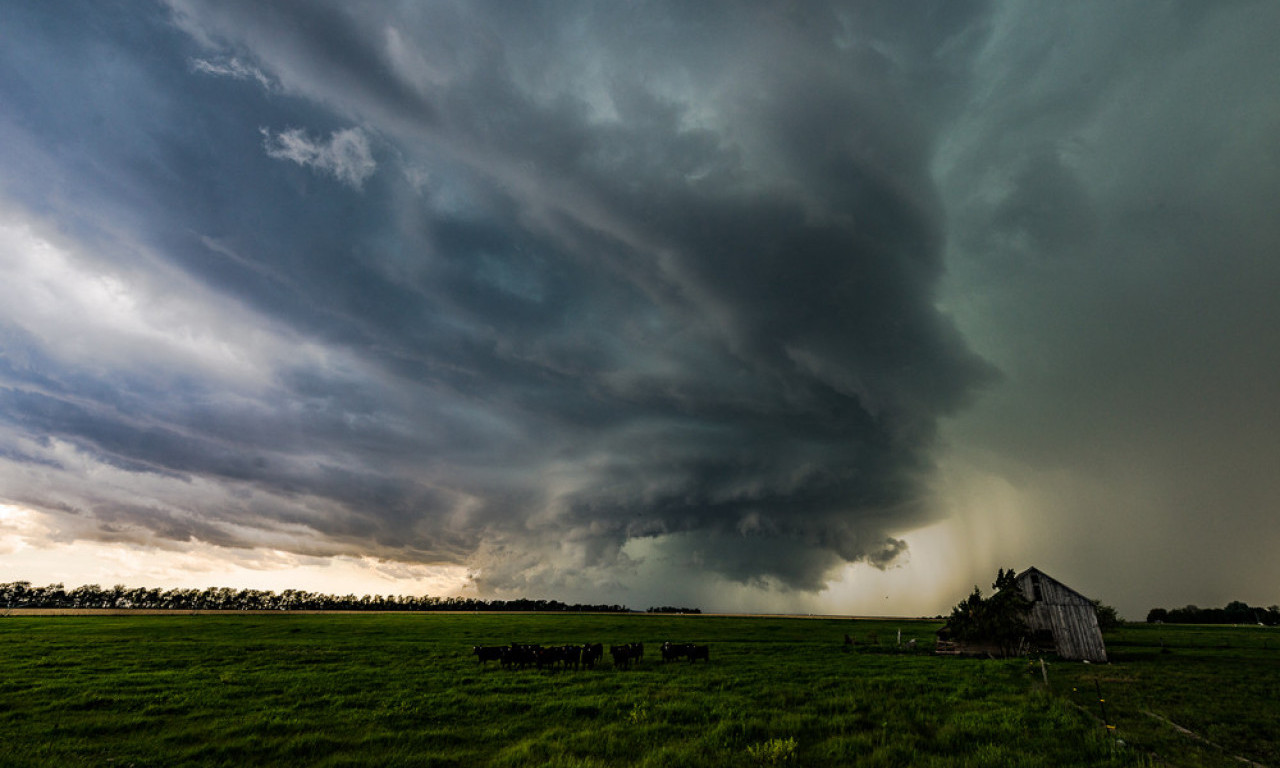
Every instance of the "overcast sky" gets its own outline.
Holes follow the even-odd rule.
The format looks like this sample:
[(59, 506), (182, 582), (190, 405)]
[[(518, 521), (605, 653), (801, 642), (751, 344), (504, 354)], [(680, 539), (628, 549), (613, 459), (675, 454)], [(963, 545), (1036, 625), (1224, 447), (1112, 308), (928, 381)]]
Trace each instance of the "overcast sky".
[(1280, 603), (1280, 96), (1280, 4), (1270, 2), (1030, 3), (672, 3), (18, 2), (0, 5), (0, 580), (515, 596), (737, 610), (915, 614), (942, 613), (1000, 568), (1035, 566), (1140, 620), (1150, 606)]

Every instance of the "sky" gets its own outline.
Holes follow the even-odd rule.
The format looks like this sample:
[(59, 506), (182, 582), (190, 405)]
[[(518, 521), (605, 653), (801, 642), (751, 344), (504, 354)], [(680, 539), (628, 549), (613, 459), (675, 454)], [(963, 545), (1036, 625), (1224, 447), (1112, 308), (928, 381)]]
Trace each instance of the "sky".
[(598, 2), (17, 2), (0, 3), (0, 582), (304, 589), (333, 593), (459, 595), (737, 611), (939, 615), (1004, 568), (1035, 566), (1136, 620), (1153, 607), (1280, 603), (1280, 208), (1280, 4), (1269, 2), (602, 3)]

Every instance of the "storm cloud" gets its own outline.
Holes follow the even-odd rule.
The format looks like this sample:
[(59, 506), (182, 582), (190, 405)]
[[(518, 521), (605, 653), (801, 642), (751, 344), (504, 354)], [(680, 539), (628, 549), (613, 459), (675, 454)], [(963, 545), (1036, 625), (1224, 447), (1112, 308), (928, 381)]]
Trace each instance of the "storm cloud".
[[(184, 2), (119, 19), (104, 37), (85, 19), (12, 8), (15, 20), (43, 33), (29, 43), (38, 70), (11, 68), (8, 91), (24, 101), (5, 133), (22, 135), (30, 160), (90, 181), (55, 199), (55, 178), (7, 198), (45, 216), (44, 229), (22, 230), (7, 260), (19, 270), (72, 221), (105, 245), (58, 250), (68, 273), (45, 286), (70, 328), (51, 339), (40, 316), (9, 316), (11, 346), (31, 349), (27, 366), (6, 356), (5, 429), (48, 463), (59, 448), (122, 473), (119, 490), (96, 488), (62, 462), (59, 482), (40, 474), (15, 500), (74, 508), (98, 536), (146, 535), (244, 545), (287, 526), (304, 526), (308, 548), (357, 549), (384, 557), (465, 562), (496, 589), (532, 570), (571, 571), (615, 567), (628, 540), (666, 536), (713, 574), (813, 589), (843, 561), (889, 562), (902, 546), (891, 534), (927, 518), (917, 492), (941, 416), (955, 411), (988, 371), (934, 306), (941, 265), (940, 209), (926, 169), (937, 97), (915, 102), (930, 73), (919, 67), (918, 19), (857, 18), (820, 8), (789, 14), (761, 8), (727, 19), (708, 8), (472, 5), (421, 9), (404, 18), (378, 6)], [(63, 348), (116, 302), (142, 327), (103, 330), (88, 358)], [(202, 337), (241, 364), (252, 381), (230, 381), (218, 360), (182, 360)], [(115, 93), (68, 110), (106, 66)], [(228, 316), (272, 350), (256, 357), (225, 323)], [(74, 306), (75, 281), (118, 288)], [(963, 30), (962, 16), (930, 21), (938, 41)], [(199, 286), (201, 303), (166, 298), (190, 286)], [(128, 478), (138, 475), (165, 492), (139, 491)], [(110, 142), (106, 136), (141, 133), (146, 141)], [(58, 156), (66, 145), (84, 146), (81, 157)], [(130, 39), (158, 40), (137, 53)], [(118, 496), (154, 497), (142, 507)]]
[[(418, 5), (175, 1), (141, 6), (7, 4), (0, 12), (7, 39), (0, 60), (0, 272), (11, 298), (0, 312), (0, 495), (48, 515), (60, 537), (180, 548), (186, 544), (466, 566), (481, 591), (606, 599), (648, 582), (648, 593), (709, 597), (674, 579), (816, 593), (852, 562), (884, 568), (904, 562), (905, 534), (942, 519), (938, 465), (1016, 482), (1055, 521), (1077, 514), (1071, 504), (1045, 502), (1035, 473), (1063, 469), (1087, 485), (1094, 444), (1084, 427), (1143, 422), (1104, 438), (1114, 451), (1169, 439), (1155, 424), (1167, 407), (1191, 412), (1193, 385), (1224, 396), (1228, 385), (1185, 377), (1184, 361), (1234, 382), (1275, 373), (1274, 348), (1232, 334), (1273, 316), (1256, 293), (1276, 272), (1257, 257), (1279, 239), (1255, 202), (1275, 191), (1274, 123), (1258, 68), (1275, 65), (1258, 40), (1227, 52), (1230, 36), (1258, 6), (1055, 9), (1043, 19), (1016, 5), (953, 2), (889, 4), (473, 3)], [(1236, 145), (1210, 160), (1223, 126), (1178, 101), (1189, 93), (1235, 116)], [(1203, 280), (1204, 248), (1224, 255), (1214, 281)], [(1215, 172), (1255, 183), (1226, 197)], [(1161, 334), (1187, 340), (1175, 354)]]

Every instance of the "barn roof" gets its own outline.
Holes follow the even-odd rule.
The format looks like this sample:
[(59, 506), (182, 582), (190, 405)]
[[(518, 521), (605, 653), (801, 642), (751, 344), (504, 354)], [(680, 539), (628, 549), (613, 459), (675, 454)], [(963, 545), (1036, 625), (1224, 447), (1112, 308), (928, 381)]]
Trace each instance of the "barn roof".
[(1015, 577), (1015, 581), (1021, 583), (1025, 577), (1029, 576), (1033, 573), (1039, 574), (1042, 578), (1053, 582), (1063, 590), (1072, 594), (1087, 602), (1092, 602), (1092, 599), (1072, 588), (1035, 567), (1029, 567)]

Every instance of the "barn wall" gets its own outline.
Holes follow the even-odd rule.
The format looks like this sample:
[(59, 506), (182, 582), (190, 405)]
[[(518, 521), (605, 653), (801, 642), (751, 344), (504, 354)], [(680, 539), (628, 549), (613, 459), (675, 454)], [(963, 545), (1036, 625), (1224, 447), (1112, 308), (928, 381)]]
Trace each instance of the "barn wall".
[(1042, 629), (1050, 631), (1053, 635), (1058, 655), (1068, 659), (1084, 659), (1096, 662), (1106, 662), (1108, 658), (1093, 604), (1086, 598), (1057, 581), (1039, 572), (1040, 590), (1040, 600), (1036, 601), (1031, 576), (1032, 570), (1018, 577), (1018, 586), (1033, 604), (1027, 619), (1029, 627), (1033, 630)]
[(1058, 655), (1068, 659), (1085, 659), (1097, 662), (1104, 662), (1108, 659), (1092, 605), (1086, 607), (1075, 605), (1055, 605), (1042, 602), (1034, 605), (1028, 616), (1028, 624), (1031, 629), (1046, 629), (1053, 633)]

